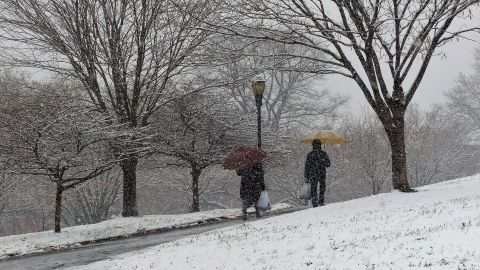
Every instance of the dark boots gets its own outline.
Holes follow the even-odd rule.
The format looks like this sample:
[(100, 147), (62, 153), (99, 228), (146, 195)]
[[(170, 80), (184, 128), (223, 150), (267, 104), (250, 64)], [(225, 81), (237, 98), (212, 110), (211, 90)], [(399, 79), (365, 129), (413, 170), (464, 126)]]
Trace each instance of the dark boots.
[(259, 210), (256, 204), (255, 206), (255, 214), (257, 218), (261, 217), (261, 215)]
[[(245, 222), (248, 218), (247, 210), (251, 205), (251, 204), (247, 202), (244, 201), (242, 207), (242, 218)], [(257, 218), (261, 217), (261, 215), (260, 210), (259, 210), (257, 205), (255, 201), (254, 205), (255, 207), (255, 214)]]

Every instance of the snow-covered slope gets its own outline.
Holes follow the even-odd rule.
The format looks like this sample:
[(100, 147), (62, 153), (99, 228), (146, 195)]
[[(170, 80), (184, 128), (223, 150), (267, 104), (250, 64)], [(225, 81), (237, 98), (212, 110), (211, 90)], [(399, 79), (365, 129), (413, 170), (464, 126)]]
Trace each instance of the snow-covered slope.
[(239, 269), (316, 269), (480, 269), (480, 175), (420, 188), (417, 193), (407, 194), (396, 192), (335, 204), (226, 228), (183, 239), (144, 250), (122, 255), (115, 259), (92, 264), (81, 269)]
[[(105, 240), (117, 237), (124, 237), (135, 234), (140, 234), (148, 231), (175, 228), (183, 227), (198, 224), (196, 223), (214, 219), (231, 219), (238, 218), (241, 213), (241, 209), (218, 209), (215, 210), (176, 215), (149, 215), (140, 217), (122, 218), (117, 218), (109, 220), (96, 224), (77, 226), (70, 227), (63, 229), (61, 233), (55, 233), (52, 231), (0, 237), (0, 259), (13, 256), (30, 254), (79, 246), (86, 242), (93, 242), (101, 240)], [(289, 204), (273, 204), (272, 211), (289, 208)]]

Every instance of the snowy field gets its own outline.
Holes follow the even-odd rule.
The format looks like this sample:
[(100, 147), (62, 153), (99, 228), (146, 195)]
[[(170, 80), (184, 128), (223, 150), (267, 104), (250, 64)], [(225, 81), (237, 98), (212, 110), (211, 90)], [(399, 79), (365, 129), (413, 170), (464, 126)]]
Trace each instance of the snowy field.
[(209, 232), (151, 248), (122, 255), (115, 259), (96, 263), (75, 269), (97, 270), (102, 269), (176, 269), (180, 270), (193, 269), (289, 269), (450, 269), (480, 269), (480, 176), (474, 176), (420, 188), (417, 193), (403, 194), (396, 192), (328, 205), (321, 208), (311, 209)]
[[(184, 227), (195, 224), (199, 222), (214, 219), (231, 219), (238, 218), (241, 213), (241, 209), (220, 209), (195, 213), (176, 215), (155, 215), (127, 218), (120, 217), (95, 224), (70, 227), (62, 229), (61, 233), (57, 234), (52, 231), (0, 237), (0, 259), (10, 256), (21, 255), (43, 252), (55, 249), (61, 249), (71, 247), (80, 246), (82, 242), (95, 241), (121, 236), (126, 236), (153, 230)], [(277, 204), (272, 206), (272, 211), (290, 208), (289, 204)]]

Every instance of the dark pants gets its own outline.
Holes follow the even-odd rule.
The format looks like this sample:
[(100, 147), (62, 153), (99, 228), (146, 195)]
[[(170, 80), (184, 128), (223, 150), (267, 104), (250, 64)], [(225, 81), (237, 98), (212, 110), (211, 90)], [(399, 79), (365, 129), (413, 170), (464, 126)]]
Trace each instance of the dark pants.
[[(319, 177), (314, 177), (310, 179), (311, 189), (312, 207), (316, 207), (319, 205), (324, 205), (325, 191), (326, 187), (325, 178)], [(319, 191), (317, 195), (317, 189), (319, 183)]]
[(258, 201), (258, 199), (248, 198), (244, 198), (246, 199), (242, 199), (242, 213), (246, 214), (247, 213), (247, 209), (253, 205), (255, 208), (256, 213), (259, 213), (259, 210), (257, 205)]

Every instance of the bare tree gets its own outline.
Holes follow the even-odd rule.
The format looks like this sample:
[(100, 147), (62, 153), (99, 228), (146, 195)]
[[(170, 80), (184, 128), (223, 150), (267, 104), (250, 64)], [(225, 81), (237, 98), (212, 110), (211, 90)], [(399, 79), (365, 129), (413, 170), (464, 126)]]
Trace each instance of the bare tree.
[[(239, 182), (237, 176), (229, 172), (225, 171), (218, 165), (213, 164), (202, 170), (202, 174), (198, 178), (198, 191), (199, 205), (202, 210), (215, 209), (221, 208), (224, 209), (235, 207), (239, 201), (238, 190)], [(162, 171), (165, 171), (165, 167), (168, 167), (168, 176), (163, 178), (156, 178), (148, 185), (152, 187), (158, 187), (162, 190), (168, 190), (169, 192), (165, 193), (163, 197), (167, 197), (167, 202), (176, 204), (173, 209), (169, 209), (170, 213), (176, 213), (180, 210), (186, 209), (188, 212), (192, 212), (192, 207), (194, 196), (192, 190), (192, 179), (191, 170), (186, 165), (178, 166), (172, 166), (171, 163), (165, 163), (164, 168), (162, 165)], [(164, 157), (160, 157), (163, 162), (168, 162)]]
[[(288, 203), (294, 205), (305, 205), (306, 201), (299, 198), (299, 192), (304, 184), (305, 183), (304, 174), (304, 164), (307, 151), (306, 147), (299, 147), (298, 140), (295, 139), (286, 143), (290, 151), (287, 155), (274, 161), (266, 167), (266, 176), (269, 180), (269, 190), (278, 193), (280, 203)], [(293, 136), (293, 138), (299, 138), (298, 133), (297, 136)]]
[(122, 182), (120, 170), (112, 169), (93, 179), (80, 185), (66, 196), (63, 215), (65, 218), (65, 223), (68, 225), (78, 225), (98, 223), (107, 219), (110, 209), (121, 197), (121, 190)]
[[(127, 127), (133, 132), (148, 125), (150, 116), (162, 106), (163, 102), (176, 93), (170, 89), (176, 78), (198, 63), (196, 50), (206, 40), (207, 32), (194, 27), (198, 24), (198, 19), (209, 13), (208, 8), (202, 1), (110, 0), (103, 1), (97, 0), (1, 0), (0, 5), (1, 12), (2, 36), (15, 50), (5, 50), (4, 55), (10, 62), (19, 65), (39, 68), (75, 77), (84, 85), (83, 92), (89, 102), (113, 124), (119, 124)], [(136, 201), (136, 171), (139, 155), (135, 150), (122, 148), (137, 147), (133, 144), (112, 145), (123, 173), (123, 216), (138, 216)], [(140, 140), (133, 135), (133, 140)]]
[(339, 151), (346, 150), (346, 158), (349, 162), (349, 167), (352, 171), (352, 176), (356, 176), (359, 180), (365, 183), (370, 189), (371, 195), (375, 195), (381, 192), (387, 179), (391, 173), (391, 162), (388, 158), (389, 154), (388, 140), (383, 131), (381, 124), (371, 111), (364, 110), (362, 119), (353, 119), (345, 121), (342, 128), (348, 138), (349, 143), (338, 149)]
[[(233, 208), (239, 200), (238, 190), (232, 190), (230, 181), (232, 180), (224, 177), (218, 173), (219, 168), (212, 167), (214, 168), (205, 174), (203, 176), (205, 184), (201, 190), (201, 194), (200, 199), (203, 206), (210, 209), (212, 208), (216, 209), (220, 208), (225, 209)], [(234, 181), (238, 179), (234, 179)]]
[(414, 186), (419, 186), (426, 185), (443, 180), (454, 178), (458, 175), (459, 165), (474, 157), (474, 153), (469, 150), (467, 146), (468, 135), (471, 130), (460, 121), (451, 116), (449, 111), (444, 108), (437, 106), (426, 112), (421, 112), (413, 105), (407, 113), (406, 138), (408, 145), (408, 154), (409, 176)]
[(167, 156), (173, 157), (172, 161), (167, 163), (168, 165), (185, 166), (190, 169), (191, 179), (184, 187), (191, 190), (191, 212), (200, 211), (200, 196), (209, 186), (208, 178), (204, 179), (204, 190), (200, 190), (200, 177), (204, 169), (212, 165), (221, 164), (227, 153), (235, 148), (246, 143), (246, 136), (241, 137), (247, 127), (245, 125), (248, 118), (240, 116), (231, 104), (226, 103), (224, 95), (220, 93), (198, 93), (181, 97), (172, 101), (169, 105), (169, 110), (164, 110), (162, 114), (157, 116), (163, 120), (158, 122), (159, 130), (166, 131), (158, 137), (158, 152)]
[[(4, 218), (2, 226), (3, 228), (2, 233), (19, 233), (24, 232), (26, 226), (19, 221), (22, 213), (26, 213), (32, 210), (41, 208), (44, 205), (36, 200), (42, 192), (37, 188), (41, 185), (41, 177), (37, 177), (34, 182), (27, 176), (21, 176), (16, 173), (11, 171), (6, 165), (14, 158), (10, 153), (0, 152), (0, 176), (0, 191), (0, 208)], [(18, 70), (7, 69), (0, 72), (0, 112), (4, 113), (13, 111), (17, 108), (20, 112), (23, 108), (19, 103), (23, 94), (27, 93), (25, 89), (28, 84), (28, 75)], [(7, 134), (11, 134), (14, 130), (9, 130), (0, 129), (0, 137), (5, 138)], [(7, 218), (11, 220), (5, 225)], [(28, 113), (28, 106), (25, 113)]]
[[(4, 159), (6, 172), (43, 176), (47, 176), (55, 186), (56, 193), (55, 204), (55, 232), (61, 232), (61, 215), (63, 195), (65, 191), (72, 189), (80, 184), (98, 176), (107, 171), (112, 167), (115, 161), (111, 161), (108, 152), (104, 150), (107, 145), (109, 137), (103, 133), (109, 134), (110, 130), (105, 128), (103, 118), (100, 114), (100, 121), (94, 117), (99, 113), (86, 111), (78, 100), (67, 94), (72, 93), (68, 88), (68, 84), (56, 84), (43, 87), (39, 87), (40, 91), (36, 93), (17, 93), (18, 105), (2, 109), (0, 120), (1, 141), (0, 146), (3, 155), (8, 156)], [(48, 89), (55, 89), (59, 92), (43, 92)]]
[(13, 192), (15, 192), (15, 190), (20, 180), (19, 178), (12, 174), (0, 174), (0, 215), (1, 217), (6, 208), (8, 199)]
[(259, 42), (254, 40), (235, 37), (231, 37), (216, 45), (229, 61), (222, 60), (223, 64), (219, 69), (219, 74), (228, 81), (227, 90), (240, 108), (246, 113), (250, 113), (255, 110), (255, 101), (251, 91), (251, 77), (262, 72), (267, 78), (267, 86), (263, 100), (265, 117), (264, 124), (275, 132), (294, 126), (311, 126), (314, 121), (318, 123), (320, 119), (336, 117), (340, 108), (347, 102), (347, 98), (339, 95), (331, 95), (328, 90), (321, 89), (321, 75), (305, 72), (306, 68), (314, 71), (315, 63), (304, 58), (291, 58), (292, 53), (301, 50), (306, 55), (313, 55), (315, 51), (305, 48), (296, 48), (292, 45), (275, 43), (270, 41)]
[[(441, 181), (469, 175), (477, 171), (469, 167), (478, 157), (478, 149), (468, 145), (468, 134), (471, 129), (464, 127), (463, 123), (442, 106), (435, 106), (427, 111), (420, 110), (417, 106), (410, 106), (406, 114), (406, 125), (405, 129), (408, 155), (409, 178), (414, 187), (426, 185)], [(329, 173), (329, 178), (342, 178), (345, 179), (333, 187), (332, 196), (336, 196), (338, 200), (355, 198), (379, 193), (388, 190), (385, 186), (391, 171), (388, 140), (385, 134), (381, 132), (382, 128), (381, 124), (372, 112), (365, 112), (361, 118), (347, 118), (338, 124), (337, 128), (345, 133), (350, 141), (347, 145), (329, 148), (329, 154), (334, 161)]]
[(459, 117), (463, 122), (469, 123), (477, 129), (480, 129), (480, 56), (480, 48), (476, 50), (474, 57), (474, 69), (473, 73), (469, 75), (465, 74), (460, 74), (454, 87), (445, 93), (447, 97), (449, 110)]
[[(297, 58), (304, 58), (318, 62), (326, 66), (320, 73), (327, 74), (336, 74), (354, 80), (370, 105), (382, 123), (388, 137), (391, 150), (393, 188), (406, 192), (412, 191), (408, 181), (405, 136), (405, 112), (421, 83), (432, 58), (441, 46), (455, 38), (460, 38), (465, 33), (479, 30), (478, 25), (471, 28), (455, 27), (453, 21), (470, 16), (469, 10), (477, 5), (478, 0), (410, 1), (363, 1), (331, 0), (327, 1), (307, 0), (239, 0), (223, 5), (228, 11), (224, 24), (210, 25), (217, 31), (230, 35), (238, 35), (255, 39), (266, 40), (309, 48), (317, 51), (321, 58), (295, 54)], [(220, 6), (222, 1), (215, 1)]]

